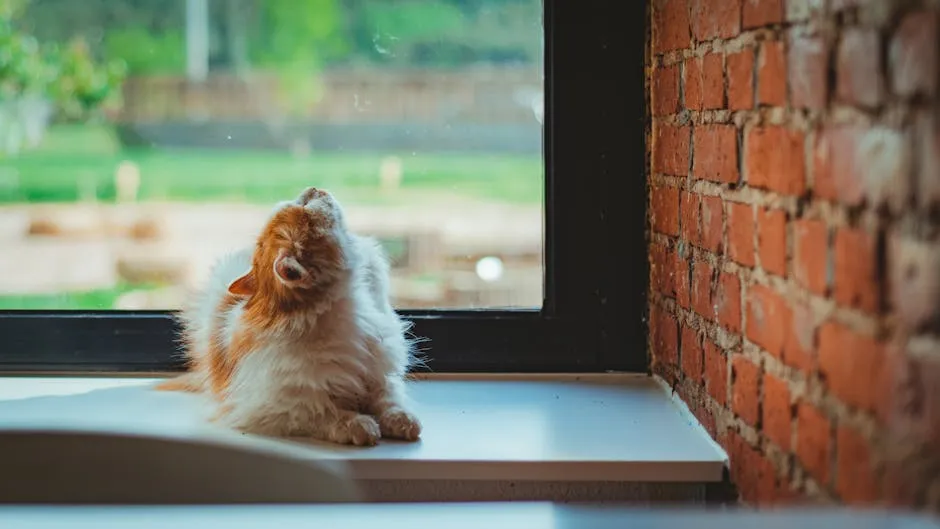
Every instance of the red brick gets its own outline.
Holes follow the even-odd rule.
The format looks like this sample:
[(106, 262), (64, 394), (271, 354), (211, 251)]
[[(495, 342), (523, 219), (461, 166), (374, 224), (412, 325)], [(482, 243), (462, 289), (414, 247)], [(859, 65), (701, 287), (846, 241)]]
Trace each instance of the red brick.
[(827, 321), (819, 330), (819, 362), (820, 372), (832, 394), (847, 405), (873, 412), (883, 396), (879, 390), (886, 377), (886, 359), (884, 347), (872, 337), (858, 334), (841, 324)]
[(734, 332), (740, 332), (741, 328), (741, 290), (740, 281), (737, 276), (728, 273), (722, 272), (719, 277), (718, 289), (715, 293), (714, 300), (715, 308), (717, 311), (718, 319), (721, 325)]
[(700, 402), (697, 396), (697, 385), (692, 381), (686, 381), (687, 383), (675, 385), (674, 390), (679, 399), (686, 403), (689, 411), (694, 415), (696, 409), (700, 407)]
[(787, 76), (784, 43), (779, 41), (768, 41), (762, 45), (758, 60), (758, 104), (772, 106), (785, 106), (787, 98)]
[(876, 29), (849, 28), (844, 30), (838, 47), (836, 61), (836, 95), (842, 102), (871, 108), (879, 106), (883, 98), (880, 38)]
[(652, 159), (653, 172), (679, 176), (687, 176), (689, 172), (690, 158), (691, 127), (685, 126), (676, 127), (656, 123), (653, 128), (654, 136)]
[(654, 53), (663, 53), (678, 49), (687, 48), (690, 43), (690, 24), (687, 0), (657, 0), (652, 4), (653, 18), (653, 25), (652, 36)]
[(877, 260), (875, 242), (871, 236), (859, 229), (841, 228), (835, 233), (834, 252), (834, 299), (841, 305), (860, 309), (872, 313), (876, 312), (880, 307), (879, 280), (877, 273)]
[(831, 426), (829, 421), (818, 409), (807, 403), (802, 403), (798, 406), (797, 417), (797, 438), (796, 455), (798, 460), (814, 479), (824, 486), (829, 483), (831, 473), (830, 466), (830, 456)]
[(670, 186), (654, 186), (651, 187), (651, 210), (650, 215), (652, 224), (654, 231), (668, 235), (675, 236), (679, 235), (679, 192), (678, 188)]
[(850, 126), (832, 126), (817, 133), (813, 154), (815, 189), (817, 195), (825, 199), (841, 202), (851, 207), (861, 204), (865, 196), (865, 189), (856, 154), (862, 137), (862, 129)]
[(654, 290), (666, 296), (675, 296), (675, 258), (674, 251), (663, 244), (650, 243), (650, 280)]
[(791, 396), (787, 382), (769, 374), (765, 374), (763, 381), (762, 427), (768, 438), (785, 451), (789, 451), (791, 446), (791, 423), (792, 417)]
[(723, 183), (735, 183), (738, 179), (738, 152), (736, 128), (732, 125), (704, 125), (694, 128), (694, 144), (695, 154), (693, 168), (693, 175), (698, 178)]
[(693, 414), (708, 434), (713, 439), (717, 437), (717, 425), (716, 418), (707, 406), (705, 406), (703, 401), (702, 405), (696, 406), (691, 410)]
[(940, 245), (904, 239), (895, 236), (890, 239), (888, 258), (889, 283), (893, 309), (904, 329), (910, 331), (915, 331), (940, 320)]
[(724, 72), (721, 55), (713, 53), (700, 57), (692, 57), (685, 61), (684, 76), (685, 90), (684, 94), (686, 107), (695, 110), (724, 109)]
[(901, 22), (890, 44), (889, 51), (889, 64), (892, 69), (892, 85), (895, 93), (907, 97), (919, 94), (930, 96), (936, 94), (938, 73), (937, 64), (940, 59), (938, 55), (937, 12), (921, 11), (908, 14)]
[(709, 263), (702, 261), (696, 261), (693, 266), (693, 274), (691, 288), (691, 299), (692, 309), (706, 319), (713, 320), (715, 312), (713, 308), (711, 295), (712, 291), (711, 283), (713, 272), (713, 268)]
[(919, 151), (918, 166), (917, 192), (919, 205), (926, 210), (931, 207), (940, 207), (940, 118), (936, 118), (925, 112), (918, 117), (916, 125), (916, 136)]
[(755, 228), (754, 211), (752, 206), (748, 204), (729, 203), (728, 216), (728, 237), (729, 255), (731, 259), (740, 264), (751, 267), (756, 265), (754, 237)]
[(759, 285), (752, 285), (748, 290), (746, 335), (748, 339), (777, 357), (782, 358), (785, 344), (787, 339), (787, 331), (790, 326), (792, 318), (792, 313), (785, 299), (767, 286)]
[(729, 455), (731, 480), (735, 483), (744, 501), (750, 503), (760, 505), (769, 505), (777, 502), (781, 489), (786, 486), (780, 482), (773, 465), (761, 452), (748, 445), (746, 441), (735, 432), (729, 430), (724, 446)]
[(741, 110), (752, 109), (754, 105), (753, 71), (754, 65), (754, 54), (752, 50), (748, 49), (737, 53), (727, 55), (726, 60), (728, 75), (728, 109), (733, 110)]
[(787, 250), (786, 229), (787, 214), (781, 210), (769, 210), (760, 208), (757, 217), (758, 239), (758, 251), (762, 266), (767, 272), (780, 276), (786, 276), (786, 254)]
[(755, 28), (780, 23), (784, 21), (784, 11), (783, 0), (743, 0), (742, 24), (744, 28)]
[(801, 195), (805, 189), (805, 164), (804, 133), (779, 126), (769, 126), (761, 128), (751, 128), (746, 132), (745, 147), (745, 162), (747, 180), (750, 185), (787, 195)]
[(653, 345), (653, 355), (660, 361), (668, 365), (674, 366), (678, 364), (678, 324), (674, 316), (663, 309), (656, 305), (650, 305), (650, 311), (651, 333)]
[(702, 247), (716, 253), (720, 253), (723, 248), (723, 202), (720, 197), (710, 196), (703, 196), (701, 199), (701, 223), (700, 242)]
[(909, 207), (912, 185), (910, 181), (911, 155), (910, 142), (905, 134), (885, 127), (875, 127), (866, 131), (863, 135), (856, 154), (861, 179), (864, 183), (868, 204), (875, 207), (886, 205), (894, 213), (902, 213)]
[(697, 331), (687, 326), (683, 326), (681, 340), (681, 366), (685, 377), (697, 382), (701, 380), (703, 367), (703, 358), (702, 339)]
[(808, 501), (804, 494), (797, 488), (799, 486), (795, 483), (792, 483), (785, 479), (778, 480), (778, 486), (775, 492), (774, 505), (789, 506), (800, 506), (805, 505)]
[[(911, 416), (922, 416), (925, 390), (922, 383), (924, 373), (920, 366), (906, 350), (906, 344), (904, 340), (893, 339), (885, 345), (885, 366), (882, 379), (883, 386), (880, 390), (884, 397), (876, 415), (879, 423), (885, 425), (888, 430), (901, 433), (902, 436), (907, 437), (906, 444), (911, 445), (910, 441), (917, 437), (911, 435)], [(902, 330), (902, 338), (906, 338)]]
[(734, 469), (734, 464), (736, 449), (736, 444), (745, 442), (735, 429), (728, 428), (721, 432), (719, 434), (716, 440), (729, 457), (732, 469), (731, 481), (735, 482)]
[(705, 385), (709, 395), (722, 406), (725, 406), (727, 400), (728, 374), (728, 369), (727, 360), (721, 349), (709, 340), (705, 340), (704, 351)]
[(726, 39), (739, 35), (741, 28), (741, 0), (690, 0), (692, 29), (693, 36), (698, 41), (710, 40), (716, 38)]
[(719, 435), (717, 441), (727, 454), (729, 461), (730, 481), (736, 484), (740, 482), (741, 467), (743, 466), (742, 448), (747, 446), (746, 442), (734, 429), (727, 429)]
[(825, 295), (827, 290), (828, 244), (828, 230), (824, 221), (803, 219), (793, 222), (794, 242), (794, 276), (797, 282), (812, 292), (821, 295)]
[(702, 70), (702, 59), (699, 57), (690, 57), (684, 61), (683, 72), (683, 98), (685, 108), (692, 110), (702, 110), (703, 106), (703, 94), (704, 74)]
[(688, 310), (691, 306), (691, 262), (676, 251), (675, 264), (675, 276), (676, 298), (680, 306)]
[(940, 447), (940, 356), (933, 354), (925, 354), (912, 357), (895, 352), (893, 356), (900, 359), (894, 362), (898, 368), (884, 388), (889, 389), (891, 398), (887, 399), (890, 406), (891, 415), (887, 425), (896, 437), (911, 445), (926, 447)]
[(836, 449), (837, 456), (835, 489), (843, 501), (851, 505), (869, 505), (878, 499), (878, 495), (869, 443), (857, 432), (846, 426), (839, 426), (837, 430)]
[(907, 476), (902, 464), (889, 461), (885, 466), (883, 477), (884, 502), (887, 507), (894, 509), (900, 509), (911, 511), (916, 508), (917, 500), (917, 495), (916, 489), (918, 484)]
[(736, 474), (737, 478), (735, 482), (738, 486), (744, 501), (750, 503), (762, 505), (769, 505), (776, 502), (780, 485), (774, 466), (761, 452), (744, 444), (742, 449), (735, 454), (741, 463)]
[(649, 263), (650, 283), (654, 291), (661, 292), (663, 280), (660, 265), (664, 261), (665, 251), (665, 246), (651, 242), (648, 246), (649, 250), (648, 254), (649, 258)]
[(680, 234), (682, 238), (693, 244), (698, 245), (700, 241), (700, 232), (701, 228), (700, 217), (700, 206), (701, 200), (700, 195), (684, 191), (680, 195), (680, 205), (681, 225)]
[(740, 355), (736, 355), (732, 359), (732, 411), (748, 424), (754, 427), (758, 425), (760, 399), (759, 394), (759, 388), (760, 370), (758, 366), (748, 359)]
[(653, 84), (652, 111), (654, 116), (667, 115), (677, 113), (680, 107), (679, 86), (679, 70), (678, 65), (672, 65), (655, 69), (653, 75)]
[(798, 369), (807, 374), (816, 370), (816, 360), (814, 355), (816, 340), (816, 324), (811, 307), (803, 303), (797, 302), (789, 305), (781, 320), (784, 334), (784, 341), (782, 353), (782, 359), (786, 365)]
[(791, 105), (795, 107), (820, 110), (825, 108), (828, 100), (828, 71), (829, 51), (828, 46), (823, 38), (815, 36), (808, 36), (792, 31), (788, 43), (788, 73)]

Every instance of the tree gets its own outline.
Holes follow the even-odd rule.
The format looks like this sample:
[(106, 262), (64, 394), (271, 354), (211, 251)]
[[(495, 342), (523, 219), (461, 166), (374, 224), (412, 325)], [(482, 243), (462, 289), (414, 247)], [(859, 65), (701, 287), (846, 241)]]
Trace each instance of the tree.
[(19, 151), (24, 140), (35, 143), (51, 117), (67, 120), (83, 120), (93, 118), (102, 107), (117, 94), (125, 73), (122, 62), (111, 62), (100, 64), (94, 60), (88, 47), (82, 39), (75, 39), (63, 46), (53, 43), (40, 44), (34, 36), (19, 28), (17, 22), (29, 0), (0, 0), (0, 108), (2, 127), (0, 139), (7, 154), (14, 154)]
[(302, 109), (319, 98), (318, 74), (327, 62), (348, 52), (348, 45), (342, 22), (342, 10), (337, 0), (222, 0), (228, 11), (224, 16), (214, 16), (214, 20), (223, 21), (228, 44), (229, 66), (239, 73), (250, 69), (274, 75), (278, 78), (284, 105), (289, 109)]

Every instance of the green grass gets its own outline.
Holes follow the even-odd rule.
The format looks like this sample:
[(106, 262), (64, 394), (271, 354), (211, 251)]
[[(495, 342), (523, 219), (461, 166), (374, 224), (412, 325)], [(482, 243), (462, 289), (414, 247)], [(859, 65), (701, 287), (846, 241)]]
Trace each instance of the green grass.
[(112, 288), (75, 292), (47, 294), (12, 295), (8, 294), (0, 296), (0, 310), (104, 310), (113, 309), (116, 301), (121, 295), (134, 290), (147, 290), (155, 287), (144, 285), (119, 285)]
[(0, 203), (29, 202), (69, 202), (93, 195), (99, 200), (112, 201), (115, 195), (114, 174), (119, 162), (128, 160), (138, 164), (141, 172), (140, 200), (149, 200), (274, 202), (293, 196), (306, 186), (315, 185), (336, 191), (345, 190), (354, 202), (390, 200), (378, 190), (378, 170), (380, 162), (386, 155), (395, 154), (402, 158), (404, 170), (402, 185), (404, 191), (441, 192), (462, 197), (504, 202), (536, 204), (542, 201), (543, 175), (541, 158), (537, 156), (466, 154), (383, 153), (314, 153), (303, 159), (286, 153), (249, 151), (240, 152), (179, 149), (122, 149), (109, 128), (86, 126), (58, 126), (52, 128), (39, 148), (23, 152), (14, 158), (0, 159)]

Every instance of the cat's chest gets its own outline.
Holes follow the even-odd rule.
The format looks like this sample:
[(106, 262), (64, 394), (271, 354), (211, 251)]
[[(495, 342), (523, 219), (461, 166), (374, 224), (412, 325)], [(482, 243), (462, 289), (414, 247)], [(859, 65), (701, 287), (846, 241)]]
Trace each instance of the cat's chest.
[(273, 355), (271, 375), (274, 379), (272, 383), (293, 387), (303, 387), (313, 391), (323, 391), (336, 398), (357, 399), (360, 395), (373, 391), (382, 376), (382, 367), (370, 350), (368, 337), (357, 337), (341, 341), (304, 341), (281, 344), (279, 354)]

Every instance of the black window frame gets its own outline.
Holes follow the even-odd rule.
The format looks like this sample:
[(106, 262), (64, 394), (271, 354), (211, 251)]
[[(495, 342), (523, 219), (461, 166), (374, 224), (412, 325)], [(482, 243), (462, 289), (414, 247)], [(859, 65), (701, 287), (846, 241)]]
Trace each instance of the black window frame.
[[(409, 310), (400, 312), (415, 323), (414, 334), (427, 338), (428, 369), (433, 372), (648, 372), (647, 344), (646, 167), (646, 2), (615, 1), (581, 3), (567, 0), (544, 0), (545, 84), (544, 158), (546, 167), (544, 237), (544, 302), (541, 310)], [(176, 341), (176, 327), (170, 311), (13, 311), (0, 311), (0, 373), (50, 374), (171, 372), (183, 369)]]

